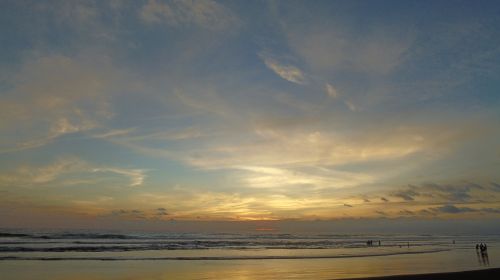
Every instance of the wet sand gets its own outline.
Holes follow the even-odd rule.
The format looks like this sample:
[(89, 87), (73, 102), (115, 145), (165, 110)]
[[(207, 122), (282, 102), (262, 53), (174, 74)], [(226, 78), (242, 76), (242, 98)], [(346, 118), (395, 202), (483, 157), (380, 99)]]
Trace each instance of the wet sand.
[[(287, 279), (301, 280), (316, 279), (466, 279), (496, 279), (500, 273), (500, 246), (496, 243), (491, 243), (487, 259), (477, 253), (473, 247), (464, 247), (441, 252), (379, 256), (372, 256), (337, 258), (244, 259), (176, 260), (128, 260), (124, 261), (82, 260), (6, 260), (0, 261), (0, 270), (2, 280), (114, 280), (129, 280), (144, 279), (155, 280), (174, 279), (178, 280), (217, 279), (253, 279), (264, 280)], [(293, 254), (294, 250), (286, 250), (277, 255)], [(248, 254), (254, 251), (242, 250), (240, 254)], [(416, 248), (402, 248), (402, 250), (410, 252)], [(36, 256), (45, 257), (47, 253), (43, 252)], [(315, 255), (321, 255), (322, 249), (318, 249)], [(457, 274), (452, 271), (472, 271)], [(196, 253), (204, 252), (208, 254), (210, 250), (202, 251)], [(146, 251), (148, 257), (152, 252)], [(487, 269), (480, 271), (473, 271), (479, 269)], [(78, 252), (75, 257), (82, 255)]]
[(467, 279), (472, 279), (476, 280), (483, 279), (500, 279), (500, 268), (495, 268), (489, 269), (458, 272), (440, 273), (425, 274), (409, 275), (404, 275), (386, 276), (380, 277), (358, 278), (351, 278), (348, 280), (444, 280)]

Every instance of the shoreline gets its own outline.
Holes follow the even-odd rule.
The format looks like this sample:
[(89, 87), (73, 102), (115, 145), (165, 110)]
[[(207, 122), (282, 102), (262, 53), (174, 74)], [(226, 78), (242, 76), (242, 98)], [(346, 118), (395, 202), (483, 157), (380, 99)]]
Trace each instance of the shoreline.
[(279, 256), (267, 255), (257, 256), (207, 256), (203, 257), (199, 256), (161, 257), (140, 257), (142, 258), (126, 257), (30, 257), (8, 256), (0, 256), (0, 261), (168, 261), (166, 260), (175, 261), (222, 261), (255, 260), (283, 260), (332, 259), (362, 258), (371, 257), (386, 257), (400, 255), (405, 255), (428, 254), (450, 251), (450, 249), (441, 249), (439, 250), (435, 250), (411, 252), (392, 252), (376, 254), (352, 255), (317, 255), (305, 256), (301, 255), (297, 256), (285, 256), (287, 255)]
[(372, 277), (352, 278), (348, 278), (336, 279), (339, 280), (440, 280), (463, 279), (476, 279), (474, 280), (483, 279), (499, 279), (500, 275), (500, 268), (488, 268), (486, 269), (473, 270), (467, 271), (451, 272), (429, 273), (420, 274), (398, 275), (380, 276)]

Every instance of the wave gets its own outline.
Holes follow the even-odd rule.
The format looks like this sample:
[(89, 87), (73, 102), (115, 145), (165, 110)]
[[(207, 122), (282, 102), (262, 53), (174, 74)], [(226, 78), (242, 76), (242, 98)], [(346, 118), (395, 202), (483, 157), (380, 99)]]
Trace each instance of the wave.
[(120, 234), (96, 233), (68, 233), (46, 234), (36, 234), (18, 233), (0, 232), (0, 237), (15, 237), (22, 238), (45, 239), (138, 239), (139, 237), (134, 236), (130, 235)]
[[(136, 251), (175, 250), (224, 249), (236, 249), (240, 250), (253, 249), (333, 249), (343, 248), (346, 249), (367, 248), (366, 244), (348, 244), (329, 241), (317, 242), (319, 241), (309, 242), (306, 241), (294, 242), (285, 241), (281, 242), (260, 241), (262, 242), (248, 241), (198, 241), (188, 240), (190, 241), (172, 242), (165, 241), (161, 242), (135, 242), (117, 243), (95, 242), (80, 242), (82, 241), (64, 243), (58, 242), (38, 243), (40, 242), (12, 243), (0, 243), (0, 253), (13, 252), (113, 252)], [(438, 246), (443, 247), (444, 244), (411, 244), (412, 247)], [(401, 244), (389, 244), (381, 246), (383, 248), (401, 247)], [(376, 248), (380, 246), (373, 246)]]
[(427, 240), (431, 236), (417, 235), (400, 236), (394, 235), (373, 235), (351, 234), (324, 234), (308, 235), (286, 234), (281, 233), (267, 234), (258, 233), (260, 234), (249, 233), (245, 234), (231, 233), (125, 233), (79, 232), (9, 232), (0, 232), (0, 237), (13, 238), (52, 239), (123, 239), (127, 240), (142, 239), (258, 239), (275, 239), (284, 240), (307, 239), (331, 239), (351, 241), (358, 240), (409, 240)]
[(10, 233), (0, 232), (0, 237), (30, 237), (30, 235), (28, 234), (14, 233)]
[(273, 256), (209, 256), (203, 257), (199, 256), (187, 257), (42, 257), (34, 256), (36, 257), (22, 256), (0, 256), (0, 261), (18, 260), (41, 261), (150, 261), (173, 260), (184, 260), (188, 261), (203, 260), (255, 260), (278, 259), (325, 259), (348, 258), (371, 257), (379, 257), (397, 255), (426, 254), (424, 253), (436, 253), (445, 251), (449, 251), (449, 249), (438, 249), (434, 250), (429, 250), (406, 252), (392, 252), (368, 254), (338, 255), (320, 255), (298, 256), (289, 255), (283, 256), (279, 255)]

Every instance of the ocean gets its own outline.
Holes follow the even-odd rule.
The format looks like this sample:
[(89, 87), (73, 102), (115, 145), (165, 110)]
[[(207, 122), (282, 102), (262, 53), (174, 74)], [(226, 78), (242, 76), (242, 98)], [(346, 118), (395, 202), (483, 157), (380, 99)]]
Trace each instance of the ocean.
[[(78, 279), (82, 274), (88, 279), (225, 279), (242, 277), (233, 274), (244, 268), (248, 279), (309, 279), (331, 279), (382, 275), (453, 271), (500, 266), (500, 236), (444, 235), (362, 234), (300, 234), (267, 232), (237, 233), (160, 233), (125, 232), (0, 230), (0, 271), (3, 279)], [(488, 244), (488, 251), (486, 255), (476, 251), (474, 245), (480, 242)], [(127, 276), (122, 275), (123, 271), (128, 271)], [(144, 277), (152, 273), (158, 275)]]

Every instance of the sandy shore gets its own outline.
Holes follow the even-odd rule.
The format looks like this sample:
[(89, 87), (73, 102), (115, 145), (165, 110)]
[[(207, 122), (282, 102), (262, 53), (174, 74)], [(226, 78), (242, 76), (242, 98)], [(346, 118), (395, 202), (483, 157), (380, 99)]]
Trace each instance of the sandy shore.
[(492, 269), (488, 269), (468, 271), (459, 272), (441, 273), (424, 274), (412, 275), (406, 275), (386, 276), (380, 277), (358, 278), (351, 278), (348, 280), (435, 280), (468, 279), (472, 279), (476, 280), (483, 279), (500, 279), (500, 268), (494, 268)]

